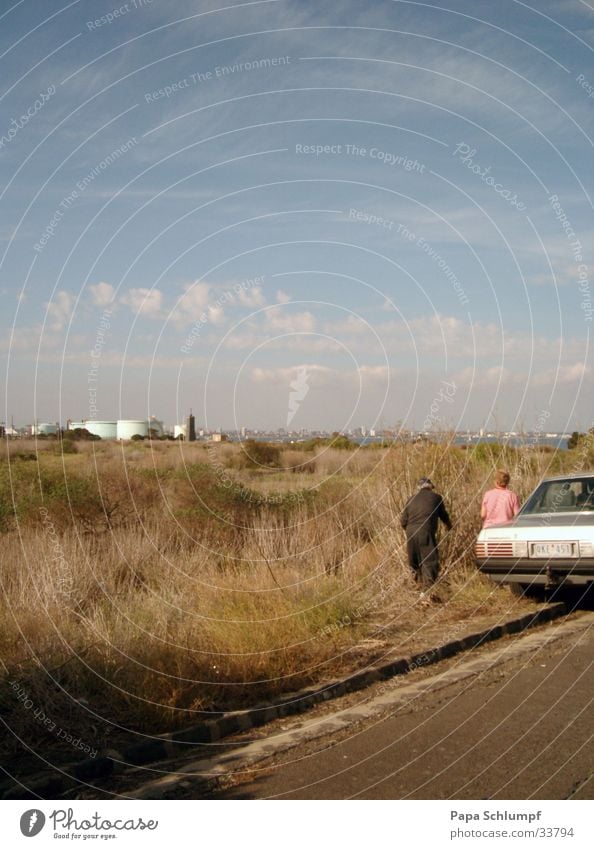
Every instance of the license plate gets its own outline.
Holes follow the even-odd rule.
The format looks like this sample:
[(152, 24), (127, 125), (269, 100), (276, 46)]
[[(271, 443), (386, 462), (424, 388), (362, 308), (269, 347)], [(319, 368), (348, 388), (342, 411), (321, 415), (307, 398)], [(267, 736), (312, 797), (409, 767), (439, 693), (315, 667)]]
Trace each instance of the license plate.
[(552, 557), (571, 557), (574, 553), (574, 543), (568, 542), (545, 542), (541, 543), (533, 543), (531, 547), (533, 557), (549, 558)]

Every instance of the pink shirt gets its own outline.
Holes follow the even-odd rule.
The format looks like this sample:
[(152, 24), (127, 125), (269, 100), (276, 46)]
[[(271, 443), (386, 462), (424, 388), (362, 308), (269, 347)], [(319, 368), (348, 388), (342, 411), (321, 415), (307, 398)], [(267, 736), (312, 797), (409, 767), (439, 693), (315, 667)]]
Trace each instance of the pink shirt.
[(486, 492), (483, 498), (482, 505), (486, 512), (486, 516), (483, 523), (483, 527), (488, 527), (506, 522), (510, 520), (519, 512), (520, 506), (519, 499), (515, 493), (507, 489), (497, 487)]

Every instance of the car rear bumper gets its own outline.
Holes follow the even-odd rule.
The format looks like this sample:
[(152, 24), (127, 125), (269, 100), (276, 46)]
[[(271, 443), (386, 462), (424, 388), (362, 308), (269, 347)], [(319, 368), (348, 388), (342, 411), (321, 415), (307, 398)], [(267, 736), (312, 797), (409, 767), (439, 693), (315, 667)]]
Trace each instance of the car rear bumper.
[(480, 572), (487, 575), (497, 583), (513, 583), (547, 585), (564, 583), (571, 585), (584, 585), (594, 581), (594, 558), (580, 558), (567, 561), (555, 558), (544, 560), (529, 558), (490, 558), (477, 558), (476, 563)]

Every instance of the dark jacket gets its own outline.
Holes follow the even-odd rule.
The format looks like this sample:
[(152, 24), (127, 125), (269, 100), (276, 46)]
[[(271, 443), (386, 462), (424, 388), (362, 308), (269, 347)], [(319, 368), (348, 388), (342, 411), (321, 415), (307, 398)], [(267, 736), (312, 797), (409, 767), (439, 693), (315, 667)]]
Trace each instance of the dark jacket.
[(401, 515), (401, 526), (406, 530), (408, 538), (420, 532), (424, 534), (429, 533), (431, 538), (435, 539), (439, 519), (449, 528), (451, 528), (451, 522), (441, 495), (429, 489), (421, 489), (408, 500)]

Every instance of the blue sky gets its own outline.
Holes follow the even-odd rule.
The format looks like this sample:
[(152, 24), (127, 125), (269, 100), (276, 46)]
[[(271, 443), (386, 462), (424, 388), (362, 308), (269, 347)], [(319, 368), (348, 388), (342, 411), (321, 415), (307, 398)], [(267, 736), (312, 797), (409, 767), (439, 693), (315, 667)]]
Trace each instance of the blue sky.
[(293, 427), (340, 429), (364, 425), (567, 430), (592, 426), (590, 333), (593, 314), (592, 138), (594, 106), (594, 9), (582, 0), (524, 2), (305, 2), (270, 0), (217, 7), (216, 3), (174, 0), (5, 2), (0, 11), (0, 261), (4, 418), (10, 421), (157, 416), (173, 424), (191, 408), (207, 427), (285, 427), (293, 381), (306, 381)]

